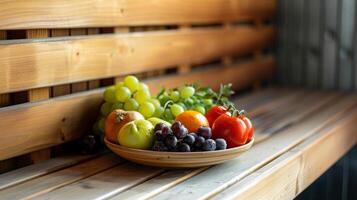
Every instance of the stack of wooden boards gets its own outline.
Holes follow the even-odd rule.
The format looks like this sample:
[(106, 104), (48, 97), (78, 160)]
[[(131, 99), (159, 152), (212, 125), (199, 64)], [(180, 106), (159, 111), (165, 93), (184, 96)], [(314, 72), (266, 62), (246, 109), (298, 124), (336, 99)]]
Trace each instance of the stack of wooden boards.
[(0, 175), (0, 199), (158, 199), (224, 199), (292, 199), (316, 179), (357, 142), (356, 126), (357, 114), (357, 96), (339, 93), (312, 91), (279, 87), (275, 87), (237, 98), (235, 103), (250, 111), (258, 135), (267, 135), (248, 151), (244, 153), (238, 158), (223, 164), (210, 167), (184, 170), (169, 170), (140, 166), (121, 159), (111, 153), (88, 156), (61, 157), (57, 158)]

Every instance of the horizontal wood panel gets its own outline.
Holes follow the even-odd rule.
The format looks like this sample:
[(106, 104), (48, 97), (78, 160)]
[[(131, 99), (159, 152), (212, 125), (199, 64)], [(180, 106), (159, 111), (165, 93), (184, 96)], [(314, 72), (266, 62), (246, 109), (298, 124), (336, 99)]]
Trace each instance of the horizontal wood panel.
[(255, 28), (251, 27), (240, 27), (235, 29), (204, 29), (185, 31), (166, 31), (158, 33), (143, 33), (119, 35), (113, 35), (98, 37), (94, 36), (80, 37), (73, 39), (43, 39), (28, 43), (12, 43), (0, 44), (0, 93), (53, 85), (96, 79), (165, 68), (183, 64), (195, 64), (207, 62), (221, 57), (225, 55), (243, 55), (266, 47), (273, 42), (274, 34), (274, 29), (270, 27)]
[(18, 0), (14, 1), (0, 0), (0, 29), (20, 29), (53, 28), (99, 27), (118, 26), (180, 24), (186, 24), (211, 23), (235, 21), (245, 21), (255, 19), (264, 19), (274, 17), (276, 10), (277, 0), (260, 0), (256, 1), (246, 0), (195, 0), (191, 1), (173, 0), (108, 0), (104, 1), (90, 0), (63, 1), (59, 0), (45, 1), (47, 0)]
[[(0, 135), (0, 160), (23, 154), (59, 144), (75, 139), (91, 128), (93, 120), (96, 116), (100, 104), (102, 100), (102, 95), (103, 89), (98, 89), (80, 94), (70, 95), (66, 97), (55, 98), (37, 103), (31, 103), (0, 109), (0, 128), (2, 132)], [(233, 82), (235, 89), (241, 89), (258, 80), (269, 78), (272, 76), (275, 64), (273, 58), (269, 57), (258, 62), (254, 62), (226, 67), (208, 69), (194, 72), (189, 74), (150, 80), (146, 81), (151, 88), (153, 93), (157, 93), (163, 84), (166, 87), (172, 87), (181, 85), (184, 83), (191, 83), (199, 81), (203, 85), (210, 86), (214, 88), (218, 88), (220, 83)], [(216, 74), (220, 74), (219, 78)]]

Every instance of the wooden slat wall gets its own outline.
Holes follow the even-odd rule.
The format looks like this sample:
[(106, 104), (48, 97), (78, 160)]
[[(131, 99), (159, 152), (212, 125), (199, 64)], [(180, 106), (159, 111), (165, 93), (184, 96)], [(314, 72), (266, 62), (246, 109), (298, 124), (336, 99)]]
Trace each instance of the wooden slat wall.
[[(279, 81), (283, 83), (330, 90), (357, 91), (357, 2), (354, 0), (281, 0), (279, 3), (279, 19), (278, 67)], [(310, 187), (297, 198), (300, 199), (356, 199), (357, 193), (355, 189), (355, 182), (357, 169), (355, 163), (350, 160), (356, 160), (357, 156), (356, 149), (341, 160)], [(301, 44), (301, 35), (304, 37)], [(294, 63), (299, 63), (299, 65), (294, 65)], [(304, 22), (301, 24), (296, 22)]]
[(192, 1), (172, 0), (163, 0), (158, 2), (157, 0), (109, 0), (105, 1), (89, 0), (64, 1), (58, 0), (47, 1), (45, 0), (34, 0), (30, 1), (24, 0), (11, 1), (5, 0), (0, 0), (0, 30), (13, 29), (54, 28), (66, 28), (70, 27), (74, 28), (85, 27), (104, 27), (146, 25), (188, 24), (196, 24), (219, 23), (223, 21), (229, 21), (233, 22), (240, 21), (246, 21), (258, 18), (269, 18), (275, 15), (276, 7), (276, 0), (260, 0), (256, 1), (246, 0), (232, 0), (228, 1), (216, 0), (196, 0)]
[[(250, 0), (196, 0), (192, 1), (170, 0), (157, 1), (153, 0), (114, 0), (100, 1), (90, 0), (66, 1), (54, 0), (50, 1), (38, 0), (31, 1), (19, 0), (14, 1), (0, 0), (0, 126), (2, 130), (0, 146), (0, 173), (19, 162), (38, 162), (57, 154), (58, 148), (54, 146), (76, 139), (88, 131), (97, 115), (103, 89), (95, 89), (119, 82), (126, 74), (134, 74), (141, 78), (154, 88), (153, 92), (158, 92), (158, 85), (177, 86), (185, 82), (195, 82), (200, 79), (201, 84), (217, 89), (220, 83), (232, 82), (237, 90), (253, 86), (259, 89), (260, 82), (272, 79), (275, 67), (275, 59), (264, 51), (272, 46), (276, 32), (275, 27), (268, 23), (275, 18), (277, 0), (261, 0), (257, 3)], [(25, 118), (21, 127), (17, 125), (18, 118)], [(14, 156), (24, 155), (20, 160)], [(220, 77), (215, 77), (220, 72)]]
[(291, 1), (283, 0), (279, 3), (280, 8), (279, 17), (280, 24), (279, 31), (280, 36), (278, 48), (279, 50), (279, 81), (296, 85), (302, 85), (315, 88), (332, 89), (338, 89), (350, 91), (357, 91), (357, 56), (356, 52), (357, 44), (357, 3), (353, 0), (328, 0), (324, 1), (318, 0), (295, 0)]

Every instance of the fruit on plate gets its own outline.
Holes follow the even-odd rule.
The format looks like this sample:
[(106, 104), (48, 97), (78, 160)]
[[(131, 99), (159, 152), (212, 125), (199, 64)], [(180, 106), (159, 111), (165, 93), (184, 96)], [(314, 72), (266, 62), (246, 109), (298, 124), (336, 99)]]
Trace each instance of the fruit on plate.
[(216, 105), (209, 109), (205, 115), (205, 116), (207, 119), (211, 128), (212, 128), (214, 122), (219, 116), (223, 114), (230, 115), (230, 114), (227, 108), (226, 108), (222, 106)]
[(202, 126), (209, 126), (209, 124), (205, 116), (199, 112), (191, 110), (187, 110), (189, 111), (185, 111), (178, 115), (175, 120), (180, 122), (187, 128), (189, 132), (195, 132)]
[(254, 132), (254, 127), (250, 119), (244, 115), (240, 115), (239, 118), (243, 120), (247, 128), (246, 132), (247, 136), (247, 142), (248, 142), (253, 138)]
[(198, 133), (189, 133), (186, 127), (179, 121), (175, 121), (170, 127), (163, 123), (159, 123), (155, 126), (154, 130), (155, 134), (155, 143), (151, 150), (156, 151), (160, 151), (183, 152), (202, 151), (206, 151), (223, 150), (227, 148), (227, 145), (225, 140), (221, 138), (214, 140), (211, 136), (211, 127), (200, 127)]
[(124, 125), (120, 130), (118, 136), (118, 141), (120, 145), (131, 148), (142, 149), (149, 149), (152, 147), (154, 140), (154, 136), (153, 132), (154, 126), (148, 121), (143, 119), (139, 119), (130, 122)]
[(162, 123), (169, 127), (172, 125), (168, 122), (162, 119), (156, 117), (152, 117), (146, 120), (150, 121), (153, 125), (155, 127), (158, 123)]
[(212, 137), (215, 138), (222, 138), (226, 140), (228, 148), (231, 148), (243, 145), (247, 142), (248, 136), (247, 132), (247, 127), (244, 121), (240, 118), (239, 117), (222, 114), (222, 115), (217, 118), (214, 123), (212, 129)]
[(108, 140), (115, 143), (118, 143), (117, 136), (120, 130), (126, 123), (139, 119), (144, 119), (144, 118), (139, 112), (133, 111), (125, 111), (120, 109), (116, 109), (118, 110), (115, 110), (110, 113), (105, 121), (105, 125), (104, 127), (105, 131), (105, 135)]

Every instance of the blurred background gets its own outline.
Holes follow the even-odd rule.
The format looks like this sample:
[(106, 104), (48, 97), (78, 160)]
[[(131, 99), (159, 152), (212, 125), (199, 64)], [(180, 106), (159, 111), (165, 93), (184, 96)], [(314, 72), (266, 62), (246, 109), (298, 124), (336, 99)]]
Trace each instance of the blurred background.
[[(278, 82), (299, 86), (329, 90), (357, 91), (357, 2), (354, 0), (280, 0), (278, 17), (279, 37), (277, 46), (279, 67), (278, 76)], [(357, 199), (357, 148), (355, 147), (298, 197), (298, 199)]]

